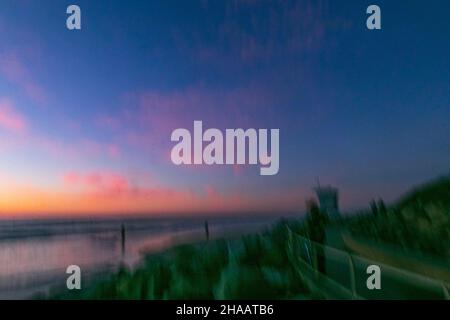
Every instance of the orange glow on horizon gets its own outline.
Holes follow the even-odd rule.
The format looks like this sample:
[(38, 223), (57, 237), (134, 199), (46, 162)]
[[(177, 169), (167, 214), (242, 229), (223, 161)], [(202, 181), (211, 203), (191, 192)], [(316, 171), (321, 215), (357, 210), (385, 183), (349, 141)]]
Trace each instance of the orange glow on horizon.
[(11, 186), (6, 189), (0, 186), (0, 218), (15, 217), (21, 217), (70, 215), (79, 216), (104, 215), (121, 213), (128, 214), (184, 214), (189, 215), (218, 212), (224, 213), (289, 211), (302, 208), (303, 199), (297, 191), (287, 194), (272, 194), (264, 196), (246, 196), (237, 194), (223, 195), (219, 193), (212, 187), (208, 187), (200, 194), (188, 191), (182, 191), (160, 188), (150, 188), (138, 190), (94, 191), (83, 191), (71, 192), (38, 188), (31, 186)]

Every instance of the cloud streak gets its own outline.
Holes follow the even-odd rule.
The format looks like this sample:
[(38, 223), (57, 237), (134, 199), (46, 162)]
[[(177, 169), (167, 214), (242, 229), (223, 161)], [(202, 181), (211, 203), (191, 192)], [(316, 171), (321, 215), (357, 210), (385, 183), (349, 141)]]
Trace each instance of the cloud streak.
[(36, 83), (31, 74), (29, 70), (17, 56), (13, 54), (9, 53), (10, 54), (0, 54), (0, 74), (7, 80), (11, 83), (20, 87), (32, 101), (40, 105), (44, 104), (49, 100), (43, 89), (40, 85)]
[(293, 208), (302, 208), (302, 197), (304, 190), (297, 188), (293, 188), (287, 191), (279, 190), (256, 195), (245, 194), (237, 191), (229, 193), (222, 192), (214, 185), (208, 184), (201, 188), (194, 191), (189, 189), (179, 189), (157, 184), (151, 180), (134, 182), (128, 176), (121, 173), (108, 170), (81, 172), (71, 171), (61, 175), (61, 186), (57, 187), (47, 188), (29, 183), (21, 183), (8, 176), (2, 176), (3, 182), (0, 186), (0, 217), (27, 215), (68, 215), (113, 214), (117, 213), (126, 214), (146, 213), (153, 214), (185, 214), (190, 215), (218, 213), (238, 214), (245, 212), (292, 212)]
[[(215, 2), (205, 2), (203, 7), (205, 20), (204, 29), (185, 34), (183, 25), (173, 26), (173, 40), (178, 50), (202, 63), (210, 63), (217, 66), (237, 67), (250, 66), (259, 63), (269, 63), (276, 58), (298, 57), (300, 55), (313, 52), (322, 48), (324, 43), (328, 22), (324, 15), (326, 2), (320, 1), (298, 1), (294, 0), (276, 1), (226, 1), (222, 7)], [(223, 15), (218, 24), (215, 16), (207, 14), (218, 7)]]
[(15, 134), (23, 134), (27, 131), (28, 125), (26, 120), (24, 116), (15, 110), (13, 103), (9, 100), (4, 98), (0, 98), (0, 127), (5, 130), (11, 132)]

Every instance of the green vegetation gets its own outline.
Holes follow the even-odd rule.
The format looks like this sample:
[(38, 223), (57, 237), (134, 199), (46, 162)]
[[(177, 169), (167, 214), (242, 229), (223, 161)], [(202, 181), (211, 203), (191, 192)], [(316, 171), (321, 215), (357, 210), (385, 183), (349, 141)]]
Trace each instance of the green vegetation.
[[(275, 299), (305, 299), (312, 298), (312, 294), (302, 282), (298, 275), (292, 267), (287, 254), (287, 241), (286, 222), (282, 222), (262, 234), (247, 235), (235, 240), (221, 240), (191, 245), (182, 245), (159, 255), (147, 256), (140, 267), (133, 271), (123, 268), (117, 273), (110, 276), (108, 280), (93, 283), (79, 292), (51, 295), (51, 299)], [(297, 224), (291, 222), (291, 228), (298, 228)]]
[[(45, 298), (60, 299), (319, 299), (325, 297), (313, 291), (302, 280), (303, 274), (299, 274), (292, 265), (288, 253), (289, 248), (287, 226), (296, 233), (313, 238), (322, 239), (321, 232), (313, 231), (318, 224), (310, 207), (310, 214), (304, 222), (282, 221), (263, 233), (243, 236), (239, 239), (210, 241), (196, 244), (178, 246), (160, 254), (145, 257), (141, 265), (134, 270), (130, 270), (124, 267), (104, 280), (99, 280), (84, 286), (83, 290), (67, 293), (67, 290), (56, 291)], [(445, 259), (450, 257), (450, 177), (445, 177), (412, 191), (394, 205), (386, 206), (383, 201), (372, 202), (369, 210), (362, 212), (358, 215), (340, 220), (341, 226), (349, 229), (352, 234), (383, 243), (389, 243), (399, 247), (406, 251), (418, 251), (439, 256)]]
[(389, 243), (399, 246), (405, 250), (413, 250), (450, 259), (450, 178), (447, 176), (415, 189), (389, 208), (385, 207), (382, 201), (371, 203), (371, 210), (362, 213), (356, 217), (348, 218), (346, 222), (352, 234), (381, 242)]

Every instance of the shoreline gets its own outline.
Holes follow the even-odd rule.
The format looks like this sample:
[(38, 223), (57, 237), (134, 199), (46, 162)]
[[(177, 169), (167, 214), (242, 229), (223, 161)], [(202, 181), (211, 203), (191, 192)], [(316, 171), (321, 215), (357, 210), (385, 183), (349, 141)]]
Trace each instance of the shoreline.
[(249, 230), (224, 237), (218, 236), (208, 241), (195, 241), (199, 238), (189, 238), (190, 241), (183, 241), (164, 250), (153, 251), (143, 254), (141, 262), (133, 268), (124, 265), (115, 273), (110, 274), (107, 281), (94, 281), (81, 292), (62, 293), (56, 291), (43, 298), (48, 299), (180, 299), (200, 299), (267, 298), (271, 297), (288, 298), (300, 297), (307, 298), (312, 295), (291, 267), (287, 255), (287, 237), (283, 224), (277, 223), (268, 228), (262, 228), (253, 233)]
[[(88, 285), (93, 282), (97, 281), (97, 275), (112, 275), (124, 267), (132, 271), (142, 266), (147, 258), (162, 255), (169, 251), (174, 249), (179, 246), (190, 245), (197, 245), (206, 242), (205, 232), (200, 228), (190, 228), (192, 229), (182, 230), (165, 234), (162, 231), (158, 236), (153, 234), (148, 241), (148, 245), (141, 248), (134, 253), (126, 252), (124, 256), (117, 256), (114, 261), (107, 262), (91, 266), (87, 269), (83, 269), (83, 282)], [(0, 298), (7, 299), (19, 299), (45, 295), (54, 288), (66, 289), (60, 284), (65, 284), (67, 275), (61, 267), (56, 269), (44, 270), (33, 272), (18, 273), (0, 277)], [(237, 226), (215, 227), (211, 228), (210, 238), (209, 242), (212, 243), (217, 240), (225, 239), (229, 240), (240, 237), (246, 234), (261, 232), (274, 224), (272, 223)]]

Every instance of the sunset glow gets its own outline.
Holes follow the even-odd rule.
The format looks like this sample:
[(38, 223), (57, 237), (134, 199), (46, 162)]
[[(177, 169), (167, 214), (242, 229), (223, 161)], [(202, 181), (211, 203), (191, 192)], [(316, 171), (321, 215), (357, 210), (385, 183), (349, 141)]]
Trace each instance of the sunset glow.
[[(159, 214), (193, 214), (256, 212), (301, 212), (317, 180), (340, 187), (342, 207), (351, 209), (365, 205), (373, 198), (396, 199), (412, 185), (448, 171), (448, 86), (449, 60), (445, 50), (435, 48), (435, 42), (448, 48), (448, 41), (432, 22), (418, 26), (415, 37), (404, 37), (405, 26), (387, 16), (384, 23), (391, 29), (389, 35), (370, 34), (356, 22), (362, 8), (319, 1), (294, 1), (281, 5), (277, 2), (250, 5), (246, 2), (220, 1), (170, 5), (163, 2), (137, 2), (125, 6), (111, 1), (111, 11), (106, 15), (100, 1), (80, 1), (85, 27), (73, 33), (65, 28), (64, 11), (57, 6), (45, 6), (37, 2), (13, 3), (2, 7), (0, 16), (0, 217), (44, 215)], [(280, 168), (274, 176), (259, 176), (259, 166), (237, 165), (210, 166), (206, 165), (176, 166), (171, 161), (171, 132), (177, 128), (191, 128), (194, 120), (201, 120), (206, 128), (280, 128)], [(398, 9), (407, 17), (414, 7)], [(421, 71), (421, 77), (412, 76), (416, 69)]]

